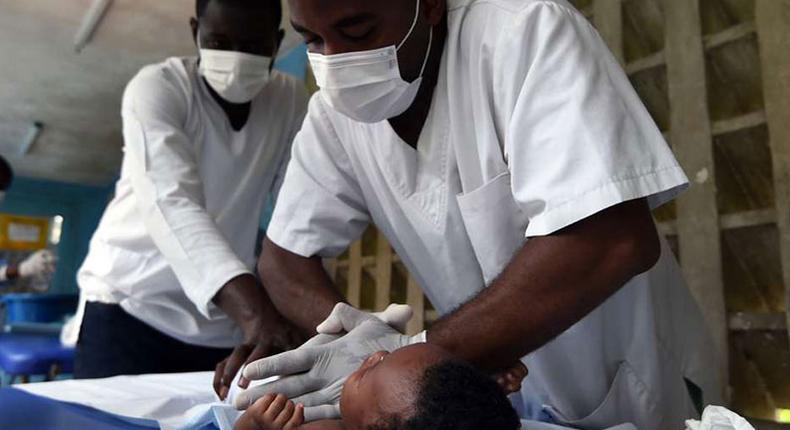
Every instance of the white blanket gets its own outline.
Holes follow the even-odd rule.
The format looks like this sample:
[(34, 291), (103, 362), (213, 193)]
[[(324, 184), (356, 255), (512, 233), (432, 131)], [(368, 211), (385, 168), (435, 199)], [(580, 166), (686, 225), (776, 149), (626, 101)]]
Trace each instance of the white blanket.
[(231, 406), (220, 401), (212, 390), (213, 373), (209, 372), (160, 375), (126, 376), (95, 380), (70, 380), (14, 386), (32, 394), (64, 402), (79, 404), (112, 414), (131, 422), (165, 430), (187, 430), (204, 426), (213, 423), (222, 430), (231, 430), (240, 413)]

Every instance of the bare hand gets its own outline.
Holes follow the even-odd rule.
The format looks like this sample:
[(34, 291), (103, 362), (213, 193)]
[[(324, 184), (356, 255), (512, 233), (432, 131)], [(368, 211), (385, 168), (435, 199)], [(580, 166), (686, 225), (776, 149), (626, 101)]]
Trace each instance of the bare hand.
[(505, 371), (498, 374), (494, 377), (497, 382), (506, 394), (512, 394), (521, 390), (522, 386), (522, 382), (528, 374), (528, 369), (520, 360), (516, 365)]
[[(293, 325), (279, 317), (267, 323), (260, 323), (257, 329), (253, 329), (248, 341), (236, 347), (230, 356), (216, 366), (213, 384), (215, 391), (221, 400), (225, 400), (229, 394), (232, 382), (240, 370), (249, 363), (299, 347), (306, 340), (303, 334)], [(239, 382), (240, 388), (247, 388), (249, 381), (243, 378)]]

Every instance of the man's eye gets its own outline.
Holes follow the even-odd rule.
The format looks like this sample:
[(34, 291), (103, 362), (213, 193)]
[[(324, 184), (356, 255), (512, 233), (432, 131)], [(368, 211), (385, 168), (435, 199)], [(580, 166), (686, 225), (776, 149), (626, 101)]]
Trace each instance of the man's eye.
[(363, 40), (369, 37), (374, 31), (375, 27), (360, 27), (356, 28), (353, 27), (342, 30), (342, 34), (347, 38), (351, 40), (358, 41)]
[(210, 41), (206, 41), (205, 46), (206, 48), (211, 49), (218, 49), (222, 47), (222, 45), (219, 41), (213, 40), (208, 40)]
[(315, 46), (321, 43), (322, 43), (322, 39), (320, 37), (316, 36), (304, 36), (305, 44), (309, 46)]

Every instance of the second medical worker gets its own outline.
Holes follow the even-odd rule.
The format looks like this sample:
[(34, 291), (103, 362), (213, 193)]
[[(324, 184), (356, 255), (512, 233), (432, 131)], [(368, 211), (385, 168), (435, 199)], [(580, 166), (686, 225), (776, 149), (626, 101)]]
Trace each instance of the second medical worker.
[(191, 26), (200, 54), (199, 58), (174, 58), (143, 68), (128, 85), (123, 101), (124, 160), (116, 191), (91, 242), (89, 254), (77, 276), (85, 306), (77, 348), (75, 376), (79, 378), (108, 377), (113, 375), (212, 370), (237, 347), (236, 357), (260, 356), (299, 345), (299, 336), (273, 308), (253, 275), (255, 242), (265, 196), (278, 192), (293, 140), (306, 112), (307, 94), (299, 82), (273, 70), (272, 64), (283, 36), (280, 26), (282, 11), (280, 0), (257, 1), (198, 0)]

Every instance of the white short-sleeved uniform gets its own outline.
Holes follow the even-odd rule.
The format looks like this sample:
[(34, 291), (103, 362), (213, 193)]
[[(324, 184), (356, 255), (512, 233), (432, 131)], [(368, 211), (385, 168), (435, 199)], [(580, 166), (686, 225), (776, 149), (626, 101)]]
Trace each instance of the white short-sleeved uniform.
[[(564, 0), (448, 0), (449, 31), (431, 110), (416, 150), (404, 143), (387, 123), (360, 124), (331, 109), (318, 94), (311, 102), (306, 121), (295, 143), (291, 161), (268, 235), (277, 245), (303, 256), (334, 256), (358, 238), (371, 220), (384, 233), (442, 315), (472, 298), (498, 275), (527, 237), (547, 235), (612, 206), (635, 198), (646, 198), (654, 208), (673, 198), (687, 186), (687, 179), (624, 73), (592, 26)], [(696, 414), (686, 388), (685, 377), (704, 388), (707, 402), (717, 401), (719, 390), (708, 337), (699, 311), (685, 286), (672, 253), (664, 243), (661, 259), (652, 270), (631, 280), (622, 290), (564, 334), (524, 359), (531, 373), (516, 404), (524, 417), (537, 416), (528, 406), (538, 404), (559, 423), (578, 428), (605, 428), (631, 421), (641, 429), (682, 428), (684, 419)]]
[(89, 253), (77, 276), (83, 300), (119, 304), (127, 312), (160, 331), (183, 342), (208, 347), (234, 347), (241, 339), (241, 329), (211, 302), (217, 292), (230, 280), (242, 274), (251, 274), (255, 263), (254, 251), (261, 212), (267, 195), (278, 192), (287, 165), (294, 136), (301, 126), (307, 106), (307, 95), (302, 83), (275, 71), (271, 81), (252, 102), (249, 119), (241, 130), (234, 131), (225, 113), (210, 93), (198, 70), (196, 58), (172, 58), (164, 62), (146, 67), (130, 82), (124, 95), (122, 114), (124, 125), (124, 161), (115, 193), (91, 241)]

